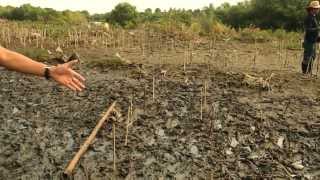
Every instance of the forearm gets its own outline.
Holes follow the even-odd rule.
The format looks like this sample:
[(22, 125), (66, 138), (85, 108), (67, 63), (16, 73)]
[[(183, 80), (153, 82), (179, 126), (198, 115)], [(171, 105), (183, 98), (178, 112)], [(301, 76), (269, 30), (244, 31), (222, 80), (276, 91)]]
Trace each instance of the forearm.
[(9, 50), (2, 47), (0, 47), (0, 66), (3, 66), (8, 69), (24, 73), (31, 74), (39, 76), (44, 76), (44, 69), (46, 65), (42, 63), (38, 62), (35, 61), (25, 56), (15, 52)]

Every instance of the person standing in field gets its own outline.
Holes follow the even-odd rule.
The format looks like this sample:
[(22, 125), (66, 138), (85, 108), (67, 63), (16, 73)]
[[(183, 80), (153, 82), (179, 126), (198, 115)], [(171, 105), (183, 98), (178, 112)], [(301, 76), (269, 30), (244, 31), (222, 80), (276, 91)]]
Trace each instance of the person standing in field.
[(308, 14), (304, 22), (305, 35), (304, 40), (303, 46), (304, 50), (304, 54), (302, 64), (302, 70), (303, 74), (311, 74), (314, 61), (316, 57), (316, 47), (317, 47), (316, 43), (319, 42), (319, 30), (318, 23), (316, 17), (316, 16), (319, 12), (320, 6), (319, 1), (311, 1), (307, 9)]
[(23, 55), (7, 49), (0, 46), (0, 65), (10, 70), (33, 75), (45, 77), (47, 79), (52, 79), (57, 82), (57, 83), (75, 91), (81, 91), (85, 88), (84, 84), (85, 78), (73, 70), (72, 71), (72, 67), (78, 60), (71, 61), (67, 63), (55, 66), (50, 67), (42, 63), (33, 60)]

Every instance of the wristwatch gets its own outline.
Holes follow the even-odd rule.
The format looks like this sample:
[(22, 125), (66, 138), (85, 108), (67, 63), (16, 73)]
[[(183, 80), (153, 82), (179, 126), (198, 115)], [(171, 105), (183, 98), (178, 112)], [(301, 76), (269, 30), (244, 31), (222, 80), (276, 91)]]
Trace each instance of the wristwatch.
[(48, 81), (50, 78), (50, 68), (52, 67), (45, 67), (44, 70), (44, 76)]

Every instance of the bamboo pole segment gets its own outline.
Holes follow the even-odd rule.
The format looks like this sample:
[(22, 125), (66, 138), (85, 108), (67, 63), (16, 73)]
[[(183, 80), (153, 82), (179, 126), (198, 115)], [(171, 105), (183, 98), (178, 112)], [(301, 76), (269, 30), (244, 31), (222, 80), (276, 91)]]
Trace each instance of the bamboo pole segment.
[(155, 78), (153, 75), (153, 82), (152, 91), (153, 93), (152, 98), (154, 102), (155, 100)]
[(108, 109), (107, 111), (102, 118), (101, 118), (96, 126), (90, 135), (84, 143), (80, 148), (80, 149), (70, 162), (64, 172), (65, 175), (71, 176), (72, 174), (72, 172), (78, 162), (82, 156), (87, 150), (88, 148), (95, 138), (98, 132), (101, 128), (110, 115), (114, 110), (115, 104), (116, 106), (116, 100)]
[(203, 93), (204, 89), (202, 86), (201, 90), (201, 94), (200, 105), (200, 121), (203, 121)]
[(117, 172), (116, 167), (116, 125), (114, 121), (113, 124), (113, 176), (115, 180), (116, 178), (116, 170)]

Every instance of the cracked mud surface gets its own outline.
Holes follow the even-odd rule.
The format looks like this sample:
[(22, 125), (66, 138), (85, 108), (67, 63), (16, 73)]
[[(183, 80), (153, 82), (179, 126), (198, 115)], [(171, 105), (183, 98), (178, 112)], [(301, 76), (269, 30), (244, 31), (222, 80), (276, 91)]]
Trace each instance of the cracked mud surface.
[[(102, 113), (115, 100), (119, 101), (117, 107), (123, 116), (122, 121), (116, 125), (116, 173), (113, 169), (113, 138), (110, 124), (100, 131), (95, 141), (74, 170), (74, 179), (110, 179), (114, 176), (119, 178), (154, 179), (182, 179), (191, 178), (206, 179), (210, 178), (217, 179), (316, 179), (320, 178), (320, 90), (320, 81), (314, 78), (306, 80), (296, 73), (275, 72), (276, 76), (272, 82), (272, 92), (263, 91), (258, 88), (250, 88), (242, 84), (243, 74), (234, 72), (222, 72), (214, 68), (209, 70), (199, 65), (190, 66), (185, 74), (180, 66), (169, 65), (159, 68), (146, 66), (143, 74), (133, 68), (103, 71), (97, 71), (90, 69), (81, 69), (87, 79), (87, 88), (85, 92), (75, 94), (50, 82), (0, 69), (0, 179), (61, 179), (62, 172), (96, 124)], [(124, 146), (125, 134), (125, 123), (131, 99), (133, 103), (133, 125), (129, 129), (128, 146)], [(202, 121), (201, 117), (201, 91), (205, 81), (207, 85), (206, 98), (202, 98), (203, 106)], [(267, 72), (252, 73), (257, 76), (265, 77), (271, 74)], [(155, 76), (155, 101), (152, 92), (153, 76)], [(161, 76), (160, 69), (169, 69), (165, 77)]]

